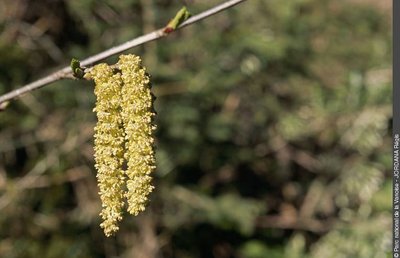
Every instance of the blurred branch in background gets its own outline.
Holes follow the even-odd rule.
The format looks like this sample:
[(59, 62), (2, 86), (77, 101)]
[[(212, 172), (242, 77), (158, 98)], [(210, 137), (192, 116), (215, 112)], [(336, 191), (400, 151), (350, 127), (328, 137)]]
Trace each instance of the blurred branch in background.
[[(81, 66), (88, 66), (109, 57), (145, 43), (167, 36), (169, 33), (165, 32), (164, 28), (157, 30), (139, 37), (95, 55), (81, 61)], [(47, 76), (10, 92), (1, 96), (0, 97), (0, 109), (7, 107), (3, 104), (26, 93), (34, 90), (64, 78), (74, 78), (70, 66), (61, 69)], [(197, 15), (193, 16), (178, 26), (175, 30), (185, 27), (232, 7), (247, 0), (230, 0), (207, 10)]]

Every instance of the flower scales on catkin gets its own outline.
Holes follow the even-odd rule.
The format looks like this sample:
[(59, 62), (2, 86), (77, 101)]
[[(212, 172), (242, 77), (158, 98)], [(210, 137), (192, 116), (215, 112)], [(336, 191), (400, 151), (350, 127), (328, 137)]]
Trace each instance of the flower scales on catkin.
[(149, 77), (146, 73), (145, 68), (141, 66), (141, 61), (140, 57), (132, 55), (122, 55), (119, 60), (118, 66), (122, 73), (121, 77), (124, 85), (122, 89), (122, 100), (121, 104), (122, 110), (122, 115), (126, 136), (126, 148), (125, 157), (127, 161), (127, 168), (126, 172), (127, 178), (127, 191), (125, 195), (127, 199), (128, 207), (128, 212), (135, 215), (144, 210), (148, 196), (153, 189), (151, 182), (151, 178), (149, 175), (155, 168), (155, 162), (153, 144), (154, 144), (153, 133), (155, 126), (151, 123), (155, 114), (153, 111), (153, 97), (150, 90), (150, 84)]
[(123, 199), (124, 195), (124, 174), (122, 170), (124, 147), (124, 134), (120, 112), (121, 92), (122, 81), (119, 73), (114, 74), (112, 68), (105, 64), (100, 64), (93, 67), (90, 73), (91, 78), (95, 81), (95, 94), (97, 98), (96, 106), (93, 110), (96, 112), (98, 121), (95, 129), (94, 144), (95, 167), (97, 170), (97, 178), (100, 191), (99, 193), (102, 203), (102, 210), (100, 214), (103, 220), (100, 226), (103, 228), (106, 235), (110, 236), (119, 229), (117, 224), (122, 218), (122, 210), (124, 203)]
[[(144, 210), (150, 193), (153, 189), (150, 174), (155, 168), (155, 162), (153, 145), (154, 141), (152, 134), (155, 128), (151, 121), (154, 115), (153, 108), (153, 98), (150, 91), (149, 78), (141, 64), (140, 58), (133, 55), (122, 55), (117, 65), (119, 69), (114, 69), (104, 63), (94, 66), (85, 77), (94, 79), (96, 85), (95, 90), (97, 101), (94, 111), (97, 112), (98, 122), (95, 129), (95, 159), (99, 186), (103, 209), (100, 214), (104, 221), (101, 225), (106, 235), (110, 236), (118, 230), (117, 224), (122, 218), (121, 214), (124, 203), (123, 199), (126, 198), (128, 206), (128, 212), (135, 215)], [(125, 172), (121, 168), (125, 158), (127, 162), (127, 168)]]

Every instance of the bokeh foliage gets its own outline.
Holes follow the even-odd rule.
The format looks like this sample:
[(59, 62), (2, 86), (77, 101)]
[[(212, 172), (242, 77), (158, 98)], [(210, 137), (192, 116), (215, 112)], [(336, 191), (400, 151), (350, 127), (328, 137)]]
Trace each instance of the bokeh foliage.
[[(93, 163), (93, 128), (95, 123), (93, 86), (90, 82), (60, 81), (13, 102), (5, 112), (0, 113), (0, 256), (5, 258), (22, 257), (175, 257), (305, 258), (324, 257), (369, 258), (382, 257), (390, 250), (391, 170), (390, 128), (391, 118), (391, 49), (389, 1), (377, 5), (372, 2), (321, 0), (270, 1), (252, 0), (173, 34), (166, 38), (129, 51), (141, 56), (152, 76), (157, 112), (157, 170), (154, 176), (156, 188), (147, 211), (138, 217), (126, 217), (116, 238), (105, 238), (99, 226), (100, 205)], [(44, 75), (59, 65), (67, 64), (72, 57), (83, 58), (165, 25), (183, 3), (179, 1), (112, 0), (83, 0), (55, 1), (3, 0), (0, 4), (0, 94)], [(214, 5), (218, 1), (187, 1), (188, 9), (195, 14)], [(114, 64), (116, 56), (106, 61)]]

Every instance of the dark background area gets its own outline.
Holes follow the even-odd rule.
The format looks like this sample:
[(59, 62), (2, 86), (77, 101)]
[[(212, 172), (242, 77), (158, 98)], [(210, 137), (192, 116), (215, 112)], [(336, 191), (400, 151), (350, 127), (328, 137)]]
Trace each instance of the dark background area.
[[(0, 116), (0, 258), (39, 257), (82, 257), (271, 258), (372, 258), (385, 257), (391, 246), (391, 44), (391, 1), (323, 0), (266, 1), (252, 0), (156, 41), (125, 52), (140, 55), (152, 78), (153, 91), (156, 97), (156, 117), (157, 168), (153, 176), (155, 188), (148, 209), (136, 218), (126, 214), (116, 237), (106, 238), (99, 226), (101, 206), (96, 181), (93, 156), (93, 129), (97, 119), (92, 111), (95, 101), (92, 82), (67, 80), (59, 81), (16, 100)], [(194, 15), (215, 5), (220, 1), (72, 0), (1, 0), (0, 5), (0, 95), (68, 64), (72, 57), (82, 59), (165, 25), (184, 3)], [(115, 63), (117, 57), (111, 57), (106, 62)]]

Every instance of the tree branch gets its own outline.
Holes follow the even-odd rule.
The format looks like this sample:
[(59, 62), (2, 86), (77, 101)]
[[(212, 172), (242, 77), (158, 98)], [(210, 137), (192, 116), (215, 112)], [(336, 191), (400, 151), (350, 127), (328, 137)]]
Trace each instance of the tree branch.
[[(88, 66), (114, 55), (115, 55), (132, 48), (157, 39), (167, 36), (169, 33), (164, 32), (164, 28), (163, 28), (141, 36), (115, 47), (112, 48), (81, 61), (81, 66)], [(0, 108), (9, 101), (24, 94), (64, 78), (73, 78), (71, 68), (67, 66), (47, 76), (28, 84), (10, 92), (0, 96)], [(175, 29), (177, 30), (192, 24), (236, 5), (247, 0), (230, 0), (224, 3), (223, 3), (190, 18)]]

